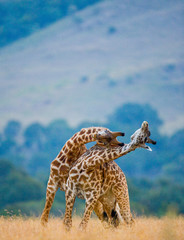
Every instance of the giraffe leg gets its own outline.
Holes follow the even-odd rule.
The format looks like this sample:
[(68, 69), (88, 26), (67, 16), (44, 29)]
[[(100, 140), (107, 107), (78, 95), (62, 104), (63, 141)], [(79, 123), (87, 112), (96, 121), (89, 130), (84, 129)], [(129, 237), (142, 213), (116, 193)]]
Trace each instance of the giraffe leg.
[(119, 216), (116, 210), (116, 205), (115, 198), (114, 196), (114, 201), (112, 198), (110, 202), (108, 201), (106, 201), (102, 200), (103, 208), (103, 214), (104, 216), (103, 221), (105, 221), (109, 224), (108, 225), (104, 225), (105, 228), (113, 227), (117, 227), (119, 225), (120, 221)]
[(110, 222), (111, 226), (116, 227), (118, 227), (120, 223), (120, 218), (117, 211), (116, 207), (114, 207), (111, 211), (111, 220), (110, 218), (111, 221)]
[(102, 203), (98, 200), (94, 208), (94, 211), (97, 216), (102, 223), (104, 228), (108, 228), (112, 226), (115, 226), (114, 221), (113, 223), (114, 219), (114, 216), (112, 216), (112, 208), (108, 206), (110, 205), (104, 203), (104, 202)]
[(105, 227), (117, 227), (119, 224), (119, 220), (118, 215), (115, 208), (115, 203), (111, 202), (113, 203), (105, 202), (107, 201), (103, 202), (103, 208), (104, 212), (106, 215), (106, 222), (108, 222), (108, 226)]
[(84, 215), (82, 220), (79, 226), (79, 229), (83, 231), (84, 230), (86, 229), (87, 225), (88, 222), (97, 202), (97, 198), (98, 199), (96, 196), (92, 195), (90, 199), (86, 199), (86, 203)]
[(45, 206), (43, 212), (41, 216), (41, 221), (42, 225), (46, 225), (46, 224), (48, 221), (48, 219), (50, 211), (51, 208), (55, 197), (55, 195), (58, 189), (57, 184), (54, 184), (52, 180), (51, 179), (50, 177), (48, 183), (47, 187), (46, 196), (46, 201)]
[(129, 196), (128, 191), (128, 187), (124, 187), (117, 185), (112, 188), (114, 189), (112, 189), (115, 196), (117, 202), (119, 206), (120, 212), (121, 215), (123, 219), (126, 223), (128, 225), (132, 225), (132, 224), (134, 221), (132, 217), (132, 215), (130, 209)]
[(99, 220), (104, 221), (104, 211), (102, 203), (99, 201), (97, 201), (96, 206), (95, 204), (94, 211), (95, 213), (99, 219)]
[(111, 217), (111, 211), (109, 210), (109, 206), (107, 206), (103, 203), (102, 203), (98, 200), (94, 208), (94, 211), (97, 216), (102, 223), (105, 228), (109, 227), (109, 225)]
[(69, 231), (71, 229), (72, 225), (72, 212), (75, 200), (75, 196), (73, 192), (74, 191), (69, 190), (68, 189), (65, 193), (66, 206), (64, 219), (63, 222), (64, 225), (66, 230)]

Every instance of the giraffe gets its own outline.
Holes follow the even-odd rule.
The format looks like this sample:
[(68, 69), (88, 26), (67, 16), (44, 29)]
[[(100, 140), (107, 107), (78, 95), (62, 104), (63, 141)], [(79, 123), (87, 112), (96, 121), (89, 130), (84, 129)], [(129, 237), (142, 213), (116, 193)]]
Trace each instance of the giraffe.
[[(108, 216), (110, 219), (113, 208), (119, 211), (122, 217), (127, 224), (131, 224), (132, 218), (130, 210), (128, 189), (125, 176), (122, 173), (117, 165), (113, 164), (112, 161), (138, 148), (144, 148), (151, 151), (151, 148), (144, 143), (150, 143), (155, 144), (157, 143), (149, 138), (150, 134), (148, 122), (144, 121), (141, 126), (131, 137), (131, 142), (122, 146), (108, 146), (108, 147), (97, 144), (85, 152), (75, 163), (71, 169), (68, 176), (65, 193), (66, 205), (64, 220), (63, 222), (67, 231), (71, 229), (72, 223), (72, 211), (76, 196), (86, 199), (86, 204), (83, 218), (79, 226), (81, 230), (85, 230), (92, 212), (96, 208), (98, 208), (99, 202), (102, 203), (106, 210)], [(101, 135), (104, 133), (98, 133), (97, 138)], [(116, 202), (118, 203), (119, 210), (117, 209)]]
[[(59, 188), (63, 191), (65, 191), (66, 187), (67, 180), (69, 172), (75, 162), (82, 154), (86, 152), (87, 149), (85, 145), (87, 143), (95, 141), (100, 145), (103, 145), (103, 141), (106, 146), (113, 145), (118, 145), (123, 146), (124, 144), (120, 142), (115, 138), (118, 136), (124, 136), (124, 133), (120, 132), (111, 132), (109, 129), (101, 127), (91, 127), (89, 128), (84, 128), (80, 131), (72, 136), (66, 143), (61, 150), (57, 157), (52, 161), (50, 170), (50, 174), (47, 186), (45, 207), (41, 216), (41, 222), (44, 226), (48, 221), (49, 214), (53, 203), (56, 193)], [(99, 202), (99, 209), (102, 209), (102, 207)], [(97, 213), (99, 216), (99, 211), (97, 208)]]

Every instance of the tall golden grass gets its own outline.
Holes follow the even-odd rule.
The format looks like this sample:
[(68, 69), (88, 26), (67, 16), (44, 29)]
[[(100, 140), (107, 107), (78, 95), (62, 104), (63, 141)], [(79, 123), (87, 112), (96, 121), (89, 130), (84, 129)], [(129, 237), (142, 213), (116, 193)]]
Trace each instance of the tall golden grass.
[(122, 239), (131, 240), (184, 240), (184, 217), (178, 216), (180, 217), (169, 217), (157, 218), (149, 217), (151, 218), (142, 217), (136, 218), (136, 222), (134, 226), (130, 228), (122, 226), (117, 229), (105, 229), (99, 220), (92, 218), (89, 222), (86, 232), (82, 232), (78, 230), (78, 226), (82, 218), (76, 217), (73, 218), (73, 226), (71, 232), (65, 232), (62, 224), (62, 220), (58, 218), (50, 218), (47, 227), (41, 226), (39, 218), (31, 218), (25, 219), (20, 217), (18, 218), (9, 217), (9, 218), (0, 217), (0, 240), (59, 240), (79, 239), (82, 240), (124, 240)]

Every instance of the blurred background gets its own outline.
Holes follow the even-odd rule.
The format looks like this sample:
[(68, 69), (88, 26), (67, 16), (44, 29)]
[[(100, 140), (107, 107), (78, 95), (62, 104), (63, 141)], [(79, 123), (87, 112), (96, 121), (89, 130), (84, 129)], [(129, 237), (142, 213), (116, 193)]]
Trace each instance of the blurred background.
[[(184, 2), (180, 0), (141, 0), (137, 1), (121, 0), (0, 0), (0, 215), (40, 215), (44, 207), (46, 187), (51, 163), (67, 140), (77, 131), (84, 127), (95, 126), (103, 126), (115, 131), (123, 131), (127, 135), (120, 141), (129, 142), (130, 136), (140, 125), (143, 120), (147, 120), (151, 126), (152, 138), (158, 142), (151, 152), (140, 149), (116, 160), (127, 177), (132, 211), (137, 215), (149, 215), (162, 216), (171, 211), (177, 214), (184, 214), (184, 58)], [(58, 191), (51, 212), (55, 215), (63, 215), (65, 208), (64, 192)], [(75, 205), (77, 214), (81, 214), (84, 208), (83, 201), (77, 200)]]

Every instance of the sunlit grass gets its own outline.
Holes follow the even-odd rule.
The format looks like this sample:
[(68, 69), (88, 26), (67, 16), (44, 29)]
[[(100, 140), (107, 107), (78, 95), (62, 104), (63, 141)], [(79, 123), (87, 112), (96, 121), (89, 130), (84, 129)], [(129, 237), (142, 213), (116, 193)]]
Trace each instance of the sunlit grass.
[(82, 232), (78, 230), (78, 226), (81, 220), (82, 219), (77, 217), (73, 218), (73, 226), (71, 232), (65, 232), (62, 222), (61, 218), (50, 218), (49, 222), (47, 227), (42, 227), (39, 218), (29, 218), (25, 219), (21, 217), (16, 218), (10, 217), (6, 218), (2, 217), (0, 219), (0, 239), (13, 240), (41, 240), (74, 239), (78, 239), (82, 240), (85, 239), (89, 240), (93, 239), (98, 240), (113, 240), (111, 239), (117, 240), (124, 239), (128, 240), (132, 239), (149, 240), (180, 240), (184, 239), (184, 217), (172, 217), (164, 217), (159, 219), (151, 217), (150, 218), (142, 217), (137, 218), (134, 227), (130, 228), (122, 226), (117, 229), (105, 229), (98, 219), (90, 219), (86, 232)]

